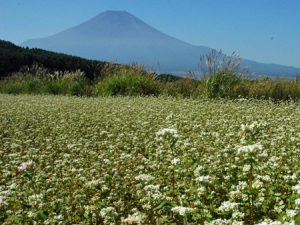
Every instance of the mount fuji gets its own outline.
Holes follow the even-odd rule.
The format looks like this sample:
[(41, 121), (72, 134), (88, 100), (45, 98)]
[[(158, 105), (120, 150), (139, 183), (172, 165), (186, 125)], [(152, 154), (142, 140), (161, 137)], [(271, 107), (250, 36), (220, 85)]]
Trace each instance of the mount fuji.
[[(113, 62), (118, 63), (132, 63), (134, 62), (145, 65), (160, 73), (176, 73), (199, 70), (199, 60), (201, 55), (205, 55), (210, 52), (212, 48), (201, 46), (197, 46), (187, 43), (165, 34), (152, 27), (130, 13), (123, 11), (106, 11), (81, 24), (45, 38), (33, 39), (24, 42), (20, 45), (32, 48), (41, 48), (47, 50), (69, 54), (87, 58)], [(259, 74), (292, 76), (300, 73), (300, 68), (291, 67), (274, 64), (266, 64), (248, 60), (242, 60), (243, 66), (248, 66), (250, 71)]]

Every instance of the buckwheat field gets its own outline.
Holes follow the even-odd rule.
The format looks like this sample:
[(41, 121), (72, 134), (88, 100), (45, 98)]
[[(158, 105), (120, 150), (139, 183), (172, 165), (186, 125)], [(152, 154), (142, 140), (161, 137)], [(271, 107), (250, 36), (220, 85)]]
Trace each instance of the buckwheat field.
[(49, 96), (22, 96), (0, 95), (0, 224), (196, 224), (287, 224), (300, 224), (300, 103), (290, 102), (274, 104), (270, 101), (254, 100), (199, 100), (159, 98), (85, 98)]

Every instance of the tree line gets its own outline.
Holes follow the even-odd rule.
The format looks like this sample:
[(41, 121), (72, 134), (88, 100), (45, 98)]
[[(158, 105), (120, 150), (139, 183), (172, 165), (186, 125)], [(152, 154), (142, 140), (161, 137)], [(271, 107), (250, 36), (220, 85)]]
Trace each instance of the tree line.
[(0, 40), (0, 79), (4, 78), (15, 72), (19, 71), (23, 66), (30, 67), (35, 64), (41, 65), (42, 66), (50, 71), (71, 71), (80, 70), (84, 72), (87, 79), (91, 80), (95, 80), (100, 73), (102, 68), (105, 66), (106, 62), (86, 59), (80, 57), (72, 56), (60, 53), (57, 53), (35, 48), (31, 49), (17, 46), (11, 42)]

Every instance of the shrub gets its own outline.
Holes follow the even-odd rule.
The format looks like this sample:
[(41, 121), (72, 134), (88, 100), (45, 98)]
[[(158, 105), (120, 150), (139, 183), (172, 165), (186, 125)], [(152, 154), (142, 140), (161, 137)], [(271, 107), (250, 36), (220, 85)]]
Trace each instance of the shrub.
[(239, 83), (240, 79), (233, 73), (229, 71), (221, 71), (214, 74), (212, 75), (207, 79), (205, 87), (205, 92), (209, 98), (210, 97), (214, 98), (217, 97), (233, 97), (237, 95), (234, 91), (234, 87)]
[(279, 80), (274, 82), (273, 83), (273, 87), (272, 92), (270, 97), (273, 99), (278, 100), (284, 100), (295, 99), (300, 98), (300, 84), (293, 81)]
[(0, 91), (1, 93), (16, 94), (21, 94), (22, 92), (22, 83), (20, 82), (16, 82), (9, 80), (4, 80), (6, 81), (1, 81), (0, 84)]
[(47, 82), (46, 87), (46, 92), (52, 94), (58, 95), (59, 94), (66, 94), (67, 89), (66, 82), (59, 80), (52, 80), (54, 81)]
[(7, 79), (3, 81), (1, 81), (0, 86), (0, 92), (4, 93), (15, 94), (22, 94), (20, 93), (27, 94), (35, 94), (42, 93), (44, 90), (44, 85), (42, 81), (38, 79), (32, 77), (28, 77), (25, 79)]
[(36, 94), (41, 93), (43, 92), (43, 88), (44, 84), (43, 84), (42, 80), (35, 78), (30, 79), (30, 78), (21, 82), (22, 84), (22, 92), (28, 94)]
[(243, 80), (234, 88), (234, 92), (238, 95), (245, 97), (257, 98), (262, 99), (285, 100), (293, 99), (295, 100), (300, 98), (300, 84), (294, 81), (288, 80), (273, 80), (269, 78), (263, 78), (265, 79), (247, 80)]
[(159, 82), (152, 77), (148, 75), (136, 74), (124, 74), (118, 75), (109, 76), (105, 78), (96, 85), (95, 90), (96, 95), (113, 96), (117, 95), (140, 96), (153, 95), (157, 96), (160, 92), (160, 87)]
[[(134, 63), (130, 65), (123, 64), (119, 64), (107, 63), (102, 69), (100, 75), (100, 79), (104, 79), (106, 77), (116, 75), (131, 75), (133, 74), (148, 75), (152, 73), (147, 72), (145, 66), (144, 66)], [(154, 74), (153, 72), (152, 75)]]
[(190, 78), (185, 78), (173, 82), (169, 82), (165, 83), (164, 88), (163, 94), (176, 97), (196, 97), (200, 95), (200, 92), (198, 88), (199, 86), (200, 81), (195, 80)]
[(85, 95), (84, 90), (84, 82), (73, 81), (69, 81), (68, 84), (68, 95), (82, 96)]
[(91, 91), (87, 92), (88, 88), (85, 87), (89, 85), (88, 84), (84, 82), (73, 81), (59, 80), (55, 80), (47, 82), (46, 87), (46, 92), (52, 94), (59, 95), (57, 94), (68, 95), (82, 96), (85, 95), (91, 95), (90, 92)]
[(250, 84), (249, 80), (243, 79), (241, 79), (239, 83), (234, 86), (233, 91), (235, 94), (235, 96), (246, 97), (250, 96), (249, 95), (249, 82)]
[(206, 84), (205, 87), (205, 92), (207, 96), (212, 98), (219, 97), (235, 97), (236, 95), (234, 89), (236, 85), (240, 82), (240, 78), (244, 75), (245, 71), (242, 70), (240, 66), (241, 64), (241, 59), (239, 55), (235, 52), (230, 55), (223, 54), (221, 50), (219, 51), (213, 50), (206, 55), (200, 57), (200, 68), (204, 78)]

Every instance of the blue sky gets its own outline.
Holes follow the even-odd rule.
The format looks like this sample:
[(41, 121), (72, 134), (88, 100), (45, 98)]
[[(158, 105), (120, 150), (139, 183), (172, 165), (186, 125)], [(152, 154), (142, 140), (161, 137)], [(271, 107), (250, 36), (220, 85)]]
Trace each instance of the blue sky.
[(28, 39), (48, 36), (80, 23), (106, 10), (126, 10), (161, 31), (177, 38), (195, 45), (202, 45), (222, 50), (226, 53), (230, 53), (235, 50), (244, 58), (255, 60), (260, 62), (281, 64), (300, 67), (300, 0), (294, 0), (170, 0), (0, 0), (0, 39), (8, 40), (18, 44)]

